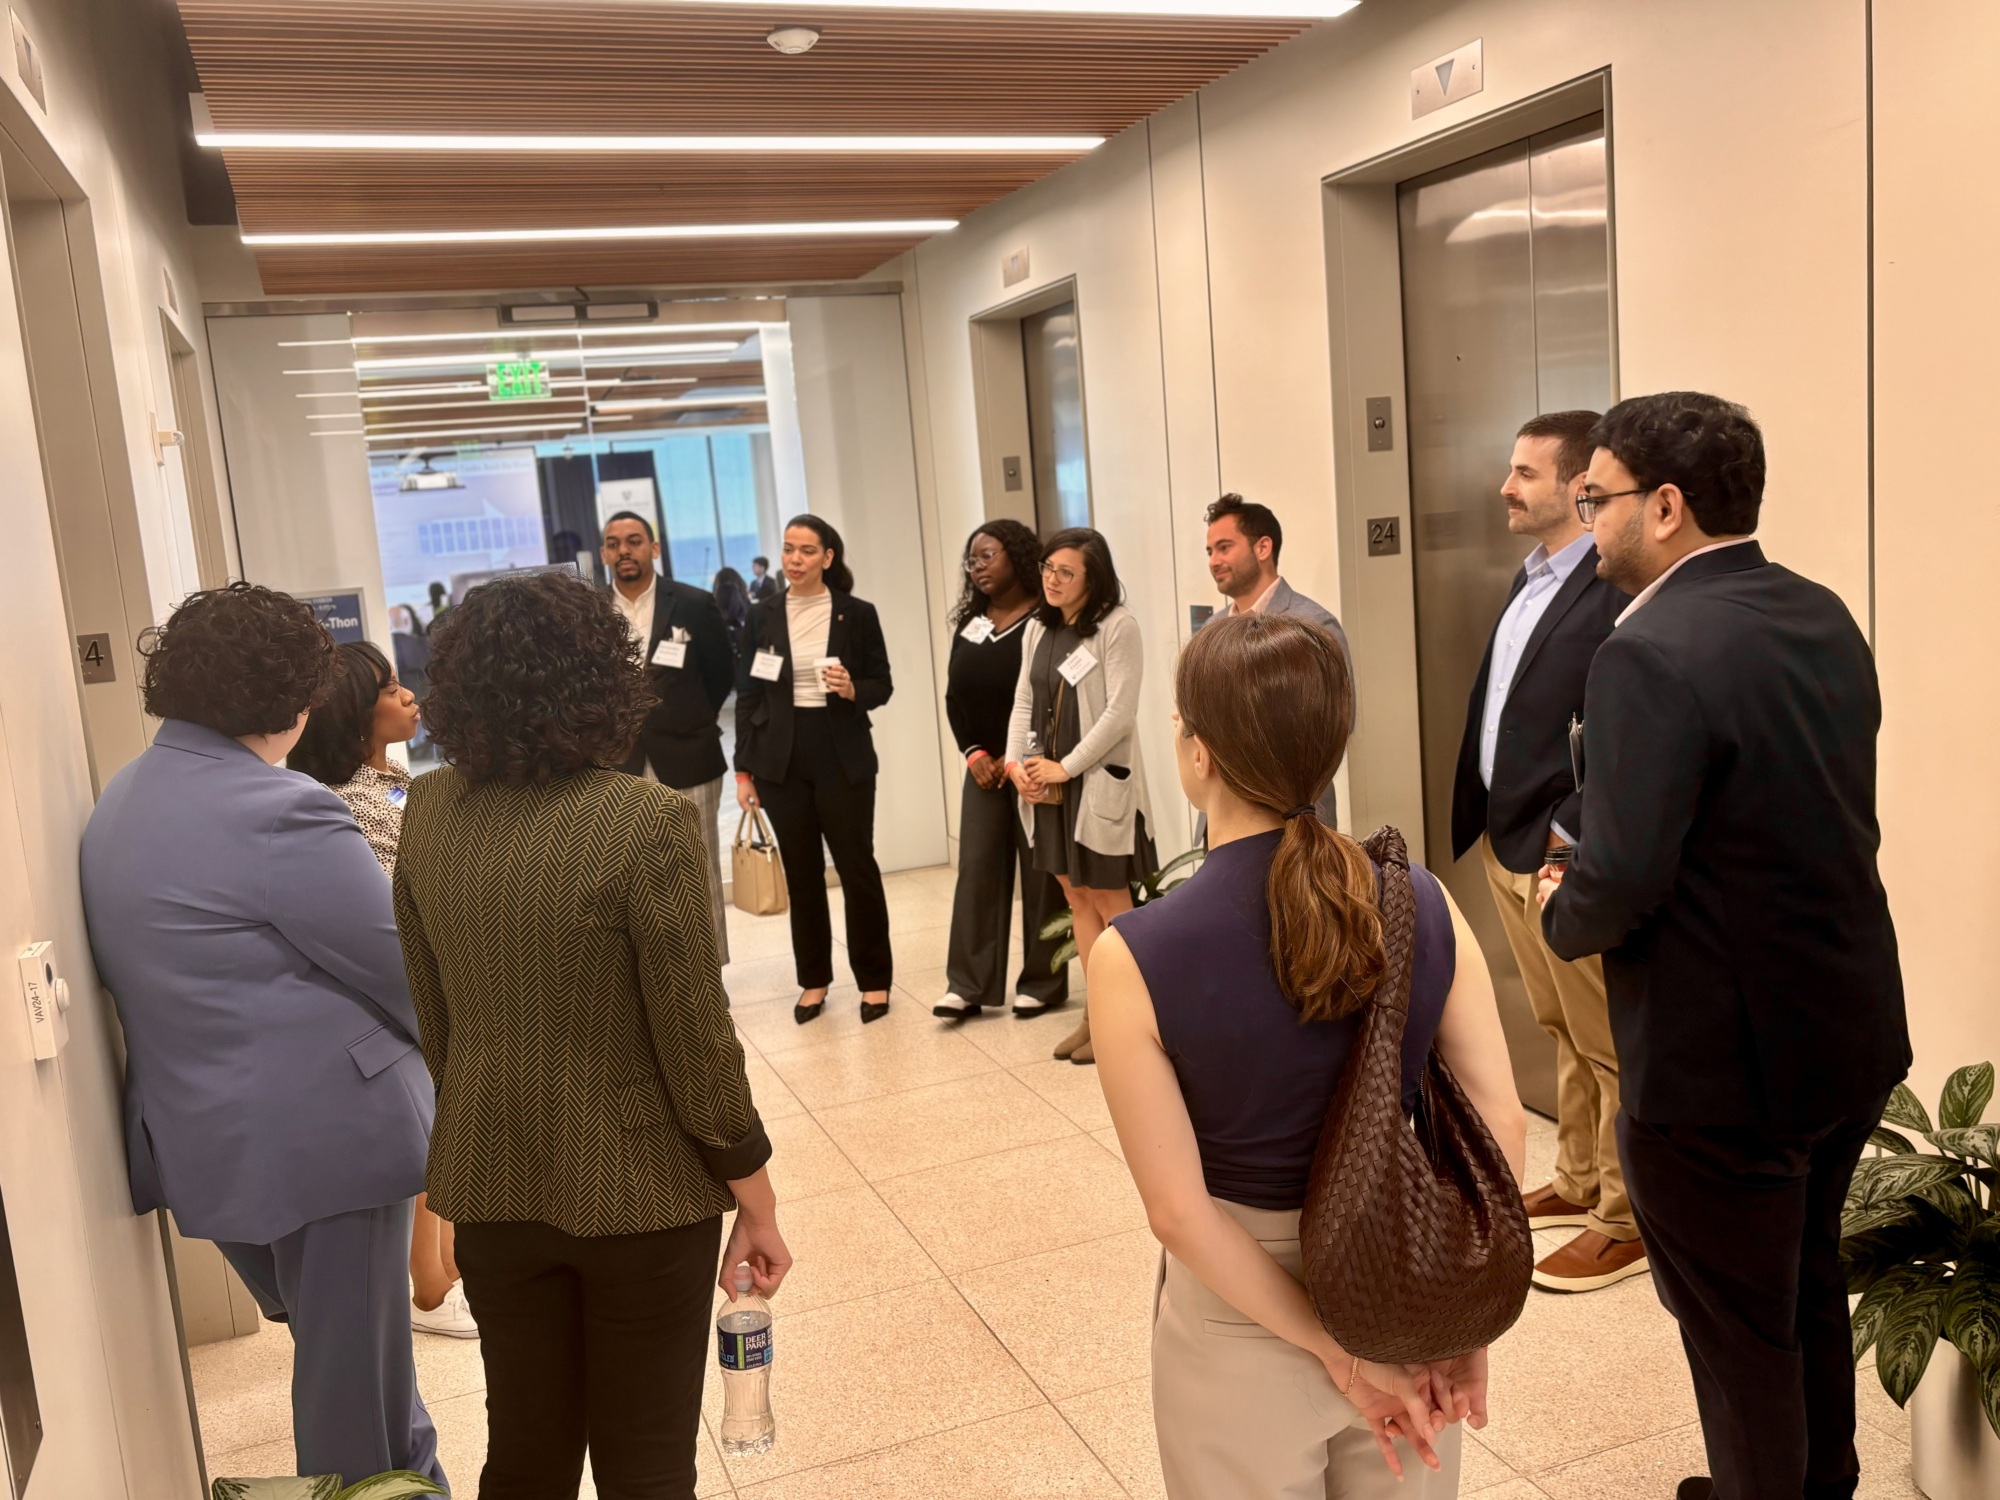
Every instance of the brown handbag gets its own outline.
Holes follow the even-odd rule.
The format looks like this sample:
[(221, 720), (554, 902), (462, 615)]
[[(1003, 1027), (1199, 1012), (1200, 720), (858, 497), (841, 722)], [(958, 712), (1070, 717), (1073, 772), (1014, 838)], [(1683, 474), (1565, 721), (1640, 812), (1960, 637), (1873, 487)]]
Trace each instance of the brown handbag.
[(1434, 1046), (1421, 1081), (1413, 1129), (1402, 1108), (1402, 1041), (1409, 1008), (1415, 944), (1416, 908), (1405, 842), (1398, 830), (1384, 826), (1363, 844), (1381, 871), (1381, 907), (1389, 971), (1361, 1015), (1360, 1029), (1317, 1145), (1300, 1224), (1304, 1279), (1320, 1321), (1346, 1352), (1381, 1364), (1447, 1359), (1492, 1343), (1518, 1319), (1529, 1291), (1534, 1256), (1521, 1192), (1495, 1139)]
[(738, 909), (752, 915), (774, 915), (788, 910), (788, 894), (779, 852), (760, 809), (753, 808), (742, 813), (732, 848), (731, 901)]

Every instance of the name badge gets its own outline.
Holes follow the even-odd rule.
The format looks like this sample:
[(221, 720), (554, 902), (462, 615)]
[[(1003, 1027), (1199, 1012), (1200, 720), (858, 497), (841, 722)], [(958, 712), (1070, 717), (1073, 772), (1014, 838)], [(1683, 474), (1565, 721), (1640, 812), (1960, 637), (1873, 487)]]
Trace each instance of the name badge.
[(1097, 667), (1099, 661), (1088, 648), (1080, 646), (1057, 667), (1060, 675), (1073, 687)]
[(401, 786), (395, 786), (388, 789), (385, 794), (385, 799), (392, 807), (401, 808), (406, 802), (408, 793), (406, 788)]
[(688, 641), (679, 639), (671, 640), (663, 639), (658, 643), (651, 659), (652, 665), (676, 669), (684, 668), (688, 647)]
[(990, 616), (978, 615), (969, 620), (959, 634), (971, 644), (982, 644), (993, 636), (994, 628)]
[(773, 682), (778, 680), (783, 670), (784, 658), (780, 653), (769, 649), (758, 650), (754, 658), (750, 676), (757, 680)]

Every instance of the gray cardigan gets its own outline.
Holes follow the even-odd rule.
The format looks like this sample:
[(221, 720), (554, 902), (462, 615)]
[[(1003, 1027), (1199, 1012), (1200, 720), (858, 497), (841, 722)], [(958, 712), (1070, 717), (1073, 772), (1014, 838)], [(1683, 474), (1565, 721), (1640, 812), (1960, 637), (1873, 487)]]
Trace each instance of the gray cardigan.
[[(1099, 664), (1075, 686), (1081, 735), (1078, 745), (1060, 760), (1079, 801), (1075, 838), (1096, 853), (1114, 856), (1133, 854), (1138, 815), (1153, 820), (1136, 730), (1137, 711), (1144, 670), (1143, 640), (1135, 617), (1121, 604), (1108, 612), (1086, 644)], [(1046, 629), (1038, 617), (1027, 624), (1022, 643), (1022, 661), (1009, 728), (1006, 758), (1014, 762), (1026, 756), (1033, 715), (1033, 663)], [(1031, 842), (1033, 835), (1032, 805), (1022, 800), (1018, 808)], [(1105, 767), (1127, 769), (1125, 777), (1112, 776)]]

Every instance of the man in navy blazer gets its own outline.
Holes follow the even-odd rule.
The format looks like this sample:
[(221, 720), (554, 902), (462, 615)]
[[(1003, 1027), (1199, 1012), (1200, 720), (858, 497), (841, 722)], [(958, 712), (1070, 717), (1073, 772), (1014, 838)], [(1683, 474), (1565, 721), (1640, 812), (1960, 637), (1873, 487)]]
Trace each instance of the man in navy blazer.
[(125, 1118), (134, 1211), (170, 1208), (184, 1234), (215, 1240), (271, 1318), (288, 1323), (295, 1341), (294, 1430), (300, 1474), (339, 1472), (350, 1482), (402, 1467), (442, 1480), (433, 1428), (416, 1389), (406, 1291), (413, 1197), (422, 1187), (435, 1095), (419, 1046), (387, 880), (343, 802), (320, 783), (279, 766), (331, 678), (332, 643), (304, 604), (266, 589), (239, 584), (190, 597), (161, 632), (145, 666), (145, 707), (164, 721), (153, 744), (107, 785), (81, 842), (82, 890), (95, 960), (116, 1004), (127, 1047)]

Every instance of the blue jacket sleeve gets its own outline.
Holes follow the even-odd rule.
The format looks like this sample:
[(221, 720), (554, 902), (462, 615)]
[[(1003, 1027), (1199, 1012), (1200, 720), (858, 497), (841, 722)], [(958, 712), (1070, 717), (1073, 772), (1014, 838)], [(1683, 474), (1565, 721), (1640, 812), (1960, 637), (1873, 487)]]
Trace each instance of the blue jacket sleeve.
[(415, 1042), (420, 1035), (394, 916), (390, 882), (344, 803), (329, 790), (302, 777), (296, 794), (275, 812), (265, 850), (265, 911), (271, 925), (309, 960), (359, 994), (385, 1020)]

